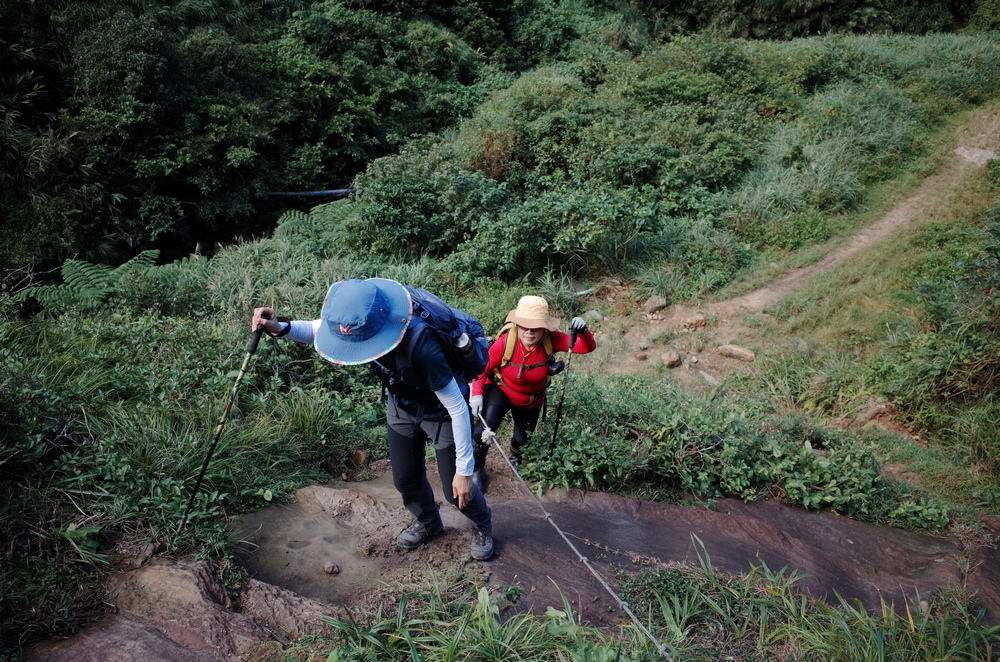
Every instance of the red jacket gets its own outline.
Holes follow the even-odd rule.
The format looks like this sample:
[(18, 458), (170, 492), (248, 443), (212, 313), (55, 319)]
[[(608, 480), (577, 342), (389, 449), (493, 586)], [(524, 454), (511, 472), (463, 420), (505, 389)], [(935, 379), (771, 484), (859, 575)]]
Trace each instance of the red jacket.
[[(545, 400), (545, 388), (548, 377), (548, 364), (524, 370), (520, 377), (521, 366), (543, 363), (547, 357), (541, 341), (527, 355), (523, 344), (519, 339), (515, 344), (513, 355), (509, 364), (501, 369), (502, 383), (499, 387), (509, 398), (513, 406), (521, 408), (540, 408)], [(472, 384), (472, 395), (482, 395), (484, 387), (493, 371), (500, 365), (503, 356), (505, 344), (505, 335), (500, 335), (490, 348), (488, 364), (483, 373)], [(572, 352), (579, 354), (588, 353), (596, 349), (596, 341), (589, 329), (577, 336)], [(565, 352), (569, 350), (569, 334), (553, 330), (550, 334), (554, 352)], [(512, 332), (516, 333), (516, 329), (511, 329), (508, 333)]]

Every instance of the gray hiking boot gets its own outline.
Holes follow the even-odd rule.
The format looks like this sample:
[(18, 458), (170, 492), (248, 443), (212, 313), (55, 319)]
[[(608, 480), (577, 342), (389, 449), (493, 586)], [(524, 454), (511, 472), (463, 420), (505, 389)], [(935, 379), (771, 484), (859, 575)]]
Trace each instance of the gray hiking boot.
[(479, 527), (474, 527), (472, 531), (471, 554), (474, 560), (487, 560), (493, 555), (494, 547), (491, 531), (491, 525)]
[(439, 519), (435, 526), (429, 526), (415, 520), (397, 537), (397, 546), (407, 550), (412, 550), (417, 548), (429, 539), (442, 534), (444, 529)]

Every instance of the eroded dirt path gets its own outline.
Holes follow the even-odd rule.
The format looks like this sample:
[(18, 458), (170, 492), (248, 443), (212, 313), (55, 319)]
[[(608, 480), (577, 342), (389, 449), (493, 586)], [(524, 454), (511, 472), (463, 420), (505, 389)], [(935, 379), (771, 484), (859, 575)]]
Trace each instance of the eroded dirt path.
[[(810, 266), (793, 269), (766, 286), (728, 300), (708, 305), (711, 314), (728, 317), (744, 312), (759, 313), (780, 303), (784, 298), (808, 284), (815, 278), (842, 263), (852, 256), (879, 243), (901, 228), (910, 224), (924, 212), (933, 193), (923, 190), (912, 197), (900, 202), (878, 222), (862, 230), (828, 252), (822, 260)], [(954, 163), (927, 180), (928, 188), (934, 191), (947, 187), (957, 178), (958, 174), (970, 167), (962, 160), (956, 158)]]
[[(738, 361), (718, 354), (713, 348), (741, 341), (756, 334), (746, 325), (750, 319), (776, 306), (820, 276), (838, 268), (904, 229), (913, 227), (933, 217), (938, 211), (950, 208), (963, 194), (963, 182), (1000, 153), (1000, 115), (988, 108), (971, 117), (958, 133), (954, 150), (943, 167), (925, 179), (912, 195), (900, 201), (878, 221), (847, 238), (830, 242), (823, 249), (825, 256), (815, 264), (789, 270), (764, 287), (730, 299), (697, 307), (676, 304), (655, 314), (643, 314), (644, 321), (638, 321), (640, 314), (617, 305), (623, 314), (607, 316), (598, 329), (598, 350), (578, 362), (580, 371), (591, 372), (666, 375), (661, 356), (667, 344), (685, 358), (684, 368), (668, 373), (687, 390), (704, 390), (742, 364)], [(691, 328), (689, 322), (700, 314), (710, 318), (711, 324)], [(698, 365), (688, 362), (693, 355)], [(617, 296), (612, 287), (609, 298)], [(622, 287), (621, 298), (628, 294)]]
[(792, 270), (766, 286), (740, 296), (710, 305), (709, 309), (712, 314), (729, 317), (742, 311), (758, 313), (777, 304), (790, 294), (803, 287), (819, 275), (843, 263), (852, 256), (881, 242), (899, 230), (929, 216), (932, 210), (948, 203), (949, 199), (961, 191), (960, 184), (970, 171), (984, 166), (989, 159), (996, 158), (997, 154), (990, 146), (999, 149), (1000, 115), (989, 114), (983, 116), (971, 131), (963, 135), (948, 165), (926, 179), (914, 195), (898, 203), (881, 219), (834, 247), (816, 264)]

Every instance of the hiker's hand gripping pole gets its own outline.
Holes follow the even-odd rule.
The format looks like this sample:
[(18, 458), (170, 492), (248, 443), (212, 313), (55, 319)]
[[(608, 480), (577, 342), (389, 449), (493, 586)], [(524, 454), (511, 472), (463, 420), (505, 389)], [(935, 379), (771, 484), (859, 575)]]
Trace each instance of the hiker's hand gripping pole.
[(211, 442), (185, 511), (176, 531), (177, 536), (183, 530), (205, 474), (210, 462), (231, 408), (235, 401), (237, 389), (258, 346), (264, 329), (264, 325), (258, 325), (247, 348), (241, 367), (229, 395), (229, 398), (219, 422), (216, 428)]

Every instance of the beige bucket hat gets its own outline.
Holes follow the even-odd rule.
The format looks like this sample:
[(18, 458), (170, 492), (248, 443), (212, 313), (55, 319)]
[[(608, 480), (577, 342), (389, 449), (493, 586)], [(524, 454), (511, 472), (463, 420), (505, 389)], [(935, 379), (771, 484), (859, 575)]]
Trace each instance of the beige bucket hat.
[(561, 319), (549, 316), (549, 309), (547, 301), (543, 297), (529, 295), (521, 297), (516, 308), (507, 315), (506, 322), (513, 322), (520, 326), (527, 328), (544, 328), (550, 331), (557, 330)]

